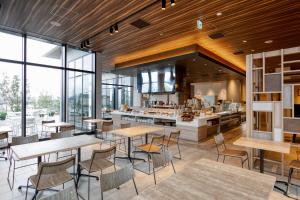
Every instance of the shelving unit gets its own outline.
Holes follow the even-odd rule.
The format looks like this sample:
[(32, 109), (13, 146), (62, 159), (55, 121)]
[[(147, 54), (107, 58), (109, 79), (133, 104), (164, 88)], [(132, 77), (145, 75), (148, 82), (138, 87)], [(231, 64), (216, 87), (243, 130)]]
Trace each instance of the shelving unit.
[(300, 47), (294, 47), (296, 48), (291, 48), (255, 54), (247, 55), (247, 136), (262, 139), (278, 141), (283, 141), (284, 137), (283, 138), (284, 133), (296, 134), (300, 134)]

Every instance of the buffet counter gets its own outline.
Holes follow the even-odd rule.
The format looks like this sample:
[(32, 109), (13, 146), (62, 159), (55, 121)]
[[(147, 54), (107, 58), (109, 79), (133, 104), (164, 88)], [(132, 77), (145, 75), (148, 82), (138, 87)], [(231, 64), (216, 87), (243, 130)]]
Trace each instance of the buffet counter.
[(122, 123), (126, 123), (130, 122), (132, 126), (150, 124), (157, 126), (164, 126), (164, 134), (169, 135), (170, 132), (177, 130), (181, 130), (181, 139), (189, 140), (198, 142), (203, 139), (207, 138), (210, 135), (214, 135), (220, 132), (220, 128), (219, 115), (214, 114), (205, 116), (198, 117), (194, 117), (193, 121), (182, 121), (180, 116), (175, 116), (175, 114), (156, 114), (133, 112), (129, 112), (113, 111), (111, 114), (115, 125), (118, 126)]

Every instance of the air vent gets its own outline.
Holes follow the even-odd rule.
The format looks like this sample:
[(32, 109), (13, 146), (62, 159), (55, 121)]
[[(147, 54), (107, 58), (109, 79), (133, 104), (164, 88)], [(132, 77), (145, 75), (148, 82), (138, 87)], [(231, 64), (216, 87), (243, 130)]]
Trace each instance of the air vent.
[(131, 23), (131, 25), (137, 28), (141, 29), (146, 27), (150, 25), (149, 23), (141, 19), (139, 19)]
[(239, 50), (233, 53), (235, 55), (239, 55), (244, 54), (244, 51), (243, 50)]
[(212, 39), (219, 39), (224, 37), (224, 34), (220, 32), (216, 32), (218, 33), (214, 33), (208, 36)]

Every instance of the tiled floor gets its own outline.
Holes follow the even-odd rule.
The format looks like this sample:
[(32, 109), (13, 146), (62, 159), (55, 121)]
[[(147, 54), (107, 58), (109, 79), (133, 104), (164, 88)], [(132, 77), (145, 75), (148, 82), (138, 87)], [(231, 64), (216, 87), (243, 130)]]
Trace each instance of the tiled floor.
[[(16, 180), (14, 189), (11, 191), (8, 186), (6, 178), (8, 170), (9, 162), (7, 161), (0, 161), (0, 200), (9, 200), (13, 199), (16, 200), (25, 199), (25, 190), (20, 191), (17, 189), (19, 185), (25, 185), (28, 177), (36, 172), (36, 166), (25, 167), (16, 171)], [(181, 146), (183, 158), (182, 160), (175, 159), (174, 162), (176, 171), (180, 171), (184, 169), (185, 166), (201, 158), (208, 158), (214, 160), (216, 159), (216, 151), (213, 140), (211, 139), (198, 144), (184, 141), (183, 140)], [(118, 199), (123, 200), (130, 199), (136, 195), (132, 183), (128, 182), (122, 186), (119, 190), (113, 190), (105, 193), (103, 197), (107, 200)], [(136, 170), (135, 176), (136, 182), (139, 192), (141, 192), (150, 186), (154, 185), (153, 175), (147, 175)], [(245, 131), (245, 125), (242, 126), (225, 133), (225, 138), (231, 147), (230, 143), (240, 136), (243, 131)], [(99, 182), (92, 178), (91, 183), (91, 199), (100, 199), (100, 191)], [(171, 166), (161, 169), (157, 174), (157, 181), (160, 182), (172, 175), (173, 171)], [(83, 197), (87, 198), (87, 178), (83, 177), (79, 184), (79, 192)], [(90, 157), (92, 149), (98, 147), (94, 146), (82, 149), (82, 160), (87, 159)], [(240, 159), (228, 158), (225, 163), (240, 166)], [(124, 160), (118, 160), (117, 162), (118, 168), (130, 163)], [(298, 191), (292, 186), (290, 192), (293, 197), (298, 197)], [(50, 194), (49, 192), (44, 192), (39, 195), (39, 199)], [(33, 192), (31, 190), (28, 197), (32, 197)], [(176, 148), (170, 150), (176, 152)], [(105, 172), (111, 171), (109, 169)]]

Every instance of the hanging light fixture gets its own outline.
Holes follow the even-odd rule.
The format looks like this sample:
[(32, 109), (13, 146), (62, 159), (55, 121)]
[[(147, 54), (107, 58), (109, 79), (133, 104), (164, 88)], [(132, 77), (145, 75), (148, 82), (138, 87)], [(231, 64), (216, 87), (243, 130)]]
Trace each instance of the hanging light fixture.
[(170, 0), (171, 4), (171, 6), (175, 6), (176, 4), (175, 5), (175, 0)]
[(118, 25), (117, 22), (114, 26), (114, 30), (117, 34), (119, 32), (118, 29)]
[(113, 35), (114, 31), (113, 26), (111, 26), (109, 32), (110, 30), (110, 35)]
[(165, 10), (166, 8), (166, 0), (162, 0), (162, 10)]

